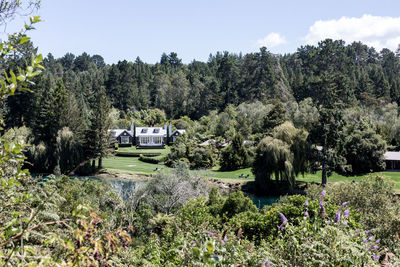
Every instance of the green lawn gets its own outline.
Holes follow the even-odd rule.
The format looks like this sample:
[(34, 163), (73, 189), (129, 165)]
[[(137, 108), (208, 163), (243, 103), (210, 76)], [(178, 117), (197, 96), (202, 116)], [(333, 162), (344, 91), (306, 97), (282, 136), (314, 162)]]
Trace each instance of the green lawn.
[(103, 168), (118, 170), (127, 172), (135, 174), (152, 174), (156, 168), (161, 169), (170, 169), (164, 165), (160, 164), (153, 164), (140, 161), (138, 157), (109, 157), (111, 158), (107, 158), (103, 159)]
[[(351, 182), (353, 181), (358, 182), (362, 180), (366, 175), (356, 176), (351, 176), (347, 177), (333, 172), (332, 176), (331, 176), (327, 178), (328, 182), (333, 182), (346, 181)], [(376, 172), (371, 175), (381, 175), (391, 179), (394, 183), (396, 192), (400, 192), (400, 172), (386, 171), (384, 172)], [(301, 176), (297, 177), (297, 181), (308, 182), (321, 182), (321, 171), (318, 172), (314, 174), (305, 174), (304, 177), (300, 175)]]
[[(139, 161), (137, 157), (112, 157), (103, 159), (103, 164), (104, 168), (128, 172), (134, 174), (153, 174), (156, 168), (168, 171), (172, 169), (162, 164), (152, 164)], [(249, 181), (254, 181), (254, 176), (251, 172), (251, 168), (242, 169), (234, 171), (219, 171), (219, 165), (210, 170), (194, 171), (205, 177), (238, 181), (238, 182)], [(347, 181), (349, 182), (353, 181), (358, 182), (362, 180), (365, 176), (354, 176), (348, 177), (333, 173), (333, 175), (328, 178), (328, 183), (331, 182)], [(378, 172), (372, 174), (377, 175), (382, 175), (391, 179), (395, 184), (395, 188), (397, 192), (400, 192), (400, 172)], [(321, 182), (321, 171), (314, 174), (306, 174), (303, 176), (299, 175), (296, 180), (300, 182)], [(160, 149), (154, 149), (159, 150), (165, 155), (169, 151), (166, 149), (162, 150)], [(250, 176), (247, 178), (241, 178), (241, 174)], [(135, 151), (141, 151), (134, 148), (128, 148), (131, 149), (135, 149)], [(145, 148), (140, 150), (148, 151)]]
[(138, 149), (134, 146), (130, 146), (132, 147), (122, 147), (118, 148), (119, 153), (120, 152), (124, 152), (139, 153), (137, 154), (144, 153), (142, 154), (151, 153), (160, 153), (163, 155), (165, 155), (169, 153), (170, 151), (170, 149), (167, 145), (163, 150), (162, 148), (148, 149)]

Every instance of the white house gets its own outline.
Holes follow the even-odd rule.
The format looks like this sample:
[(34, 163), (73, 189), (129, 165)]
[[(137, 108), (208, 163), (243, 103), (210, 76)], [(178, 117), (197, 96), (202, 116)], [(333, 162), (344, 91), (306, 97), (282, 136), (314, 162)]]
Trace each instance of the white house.
[(167, 127), (165, 126), (163, 127), (136, 127), (135, 135), (136, 145), (139, 147), (162, 147), (166, 144), (167, 136)]

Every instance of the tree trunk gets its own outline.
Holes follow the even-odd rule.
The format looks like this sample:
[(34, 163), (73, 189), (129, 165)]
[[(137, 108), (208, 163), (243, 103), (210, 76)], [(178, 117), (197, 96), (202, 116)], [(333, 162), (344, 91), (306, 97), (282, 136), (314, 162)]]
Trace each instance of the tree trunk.
[(95, 160), (96, 159), (92, 160), (92, 170), (94, 173), (96, 166), (95, 168), (96, 164)]
[(326, 185), (327, 181), (327, 176), (326, 165), (325, 158), (322, 163), (322, 181), (321, 183), (323, 186)]
[(102, 169), (103, 168), (102, 163), (102, 157), (99, 157), (98, 162), (98, 169)]

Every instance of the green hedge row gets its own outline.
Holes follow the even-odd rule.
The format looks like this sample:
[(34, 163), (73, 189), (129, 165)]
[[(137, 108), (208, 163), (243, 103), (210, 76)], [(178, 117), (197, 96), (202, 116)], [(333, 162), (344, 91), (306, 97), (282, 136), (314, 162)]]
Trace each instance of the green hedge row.
[(164, 156), (160, 157), (149, 157), (142, 155), (140, 155), (139, 160), (143, 162), (149, 163), (156, 164), (164, 162), (165, 158)]
[(140, 155), (143, 155), (149, 157), (154, 157), (159, 156), (162, 154), (158, 152), (141, 152), (142, 153), (134, 152), (121, 152), (117, 151), (115, 155), (117, 156), (128, 157), (140, 157)]

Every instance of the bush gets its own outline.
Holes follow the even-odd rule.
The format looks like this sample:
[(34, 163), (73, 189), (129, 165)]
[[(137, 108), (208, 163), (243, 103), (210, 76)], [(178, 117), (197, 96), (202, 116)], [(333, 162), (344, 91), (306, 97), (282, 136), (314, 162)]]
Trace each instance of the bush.
[(140, 154), (139, 159), (140, 161), (153, 164), (158, 164), (162, 162), (164, 162), (165, 158), (164, 156), (160, 157), (149, 157), (141, 155)]
[(212, 168), (215, 164), (215, 162), (212, 151), (210, 149), (206, 148), (199, 147), (194, 149), (192, 154), (189, 160), (190, 160), (190, 167), (193, 169), (208, 168)]
[(243, 144), (243, 138), (240, 134), (236, 134), (233, 139), (232, 144), (223, 150), (222, 151), (221, 156), (221, 160), (220, 164), (221, 166), (221, 170), (225, 170), (229, 171), (244, 168), (249, 166), (249, 158), (248, 153), (246, 148)]

